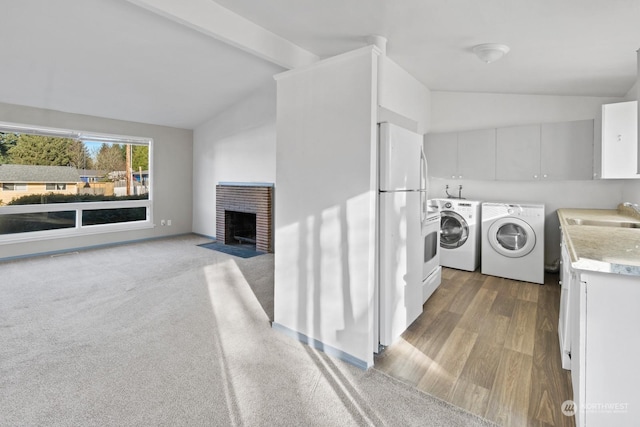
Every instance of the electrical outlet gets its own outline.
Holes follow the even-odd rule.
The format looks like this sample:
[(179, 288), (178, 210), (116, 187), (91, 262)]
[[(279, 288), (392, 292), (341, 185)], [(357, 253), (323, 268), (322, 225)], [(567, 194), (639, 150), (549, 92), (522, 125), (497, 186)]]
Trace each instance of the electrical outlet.
[(163, 218), (161, 221), (161, 226), (165, 226), (166, 224), (166, 222)]
[(167, 221), (167, 226), (171, 226), (172, 225), (172, 221), (173, 220), (169, 219)]

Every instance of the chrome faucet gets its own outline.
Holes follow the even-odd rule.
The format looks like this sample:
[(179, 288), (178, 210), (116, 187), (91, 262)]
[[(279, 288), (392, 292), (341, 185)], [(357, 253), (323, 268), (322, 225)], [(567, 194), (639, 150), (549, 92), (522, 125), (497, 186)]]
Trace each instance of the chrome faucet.
[(458, 197), (456, 197), (450, 194), (448, 190), (449, 190), (449, 186), (450, 185), (446, 184), (445, 189), (445, 191), (447, 198), (452, 199), (460, 199), (462, 200), (463, 198), (461, 194), (462, 192), (462, 185), (459, 185), (458, 190)]
[(630, 207), (634, 209), (636, 213), (640, 214), (640, 207), (636, 204), (628, 202), (624, 202), (623, 205), (623, 206), (628, 207)]

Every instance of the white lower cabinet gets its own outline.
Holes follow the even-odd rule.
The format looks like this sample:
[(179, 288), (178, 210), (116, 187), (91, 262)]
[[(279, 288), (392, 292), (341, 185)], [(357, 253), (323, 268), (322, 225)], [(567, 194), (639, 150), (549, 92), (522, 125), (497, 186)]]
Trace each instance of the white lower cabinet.
[(640, 421), (640, 389), (636, 383), (640, 378), (640, 341), (638, 337), (637, 329), (640, 324), (640, 277), (634, 276), (606, 273), (578, 271), (578, 279), (571, 283), (569, 306), (571, 325), (571, 374), (575, 406), (576, 426), (598, 427), (603, 426), (638, 426)]
[(558, 331), (560, 346), (562, 369), (571, 369), (571, 332), (570, 328), (571, 322), (571, 306), (570, 302), (572, 283), (576, 282), (577, 278), (577, 274), (571, 267), (571, 263), (567, 248), (563, 241), (561, 245), (561, 257), (560, 280), (561, 290), (559, 314)]

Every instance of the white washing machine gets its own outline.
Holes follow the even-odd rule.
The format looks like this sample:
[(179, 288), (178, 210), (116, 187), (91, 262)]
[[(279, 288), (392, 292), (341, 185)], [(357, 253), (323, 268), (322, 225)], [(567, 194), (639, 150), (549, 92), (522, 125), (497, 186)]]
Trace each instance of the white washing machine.
[(545, 208), (544, 204), (484, 202), (482, 206), (482, 251), (481, 272), (485, 274), (540, 284), (544, 284), (544, 236)]
[(469, 271), (474, 271), (478, 268), (480, 260), (480, 210), (481, 202), (461, 199), (436, 199), (441, 214), (440, 237), (440, 265), (447, 267)]

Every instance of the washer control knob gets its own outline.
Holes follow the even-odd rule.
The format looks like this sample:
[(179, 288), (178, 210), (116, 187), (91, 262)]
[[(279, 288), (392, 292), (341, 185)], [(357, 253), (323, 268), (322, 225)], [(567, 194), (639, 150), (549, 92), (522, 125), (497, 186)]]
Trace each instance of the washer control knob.
[(515, 211), (511, 208), (510, 208), (507, 210), (508, 214), (512, 215), (514, 212)]
[(444, 206), (446, 209), (450, 209), (452, 206), (453, 205), (449, 202), (446, 202)]

